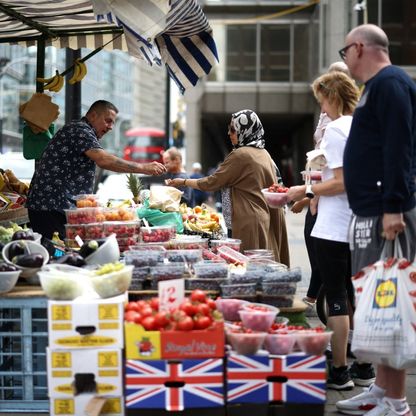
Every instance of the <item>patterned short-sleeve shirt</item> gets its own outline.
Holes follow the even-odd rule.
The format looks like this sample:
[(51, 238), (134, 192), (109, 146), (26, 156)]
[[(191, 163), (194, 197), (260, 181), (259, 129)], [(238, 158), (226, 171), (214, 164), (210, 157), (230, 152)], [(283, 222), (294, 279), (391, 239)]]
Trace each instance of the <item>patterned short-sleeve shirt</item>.
[(26, 205), (28, 209), (45, 211), (56, 210), (60, 211), (74, 207), (74, 195), (92, 193), (96, 166), (94, 161), (85, 155), (85, 152), (91, 149), (102, 149), (95, 131), (85, 117), (79, 121), (71, 122), (60, 129), (48, 144), (44, 151), (32, 180)]

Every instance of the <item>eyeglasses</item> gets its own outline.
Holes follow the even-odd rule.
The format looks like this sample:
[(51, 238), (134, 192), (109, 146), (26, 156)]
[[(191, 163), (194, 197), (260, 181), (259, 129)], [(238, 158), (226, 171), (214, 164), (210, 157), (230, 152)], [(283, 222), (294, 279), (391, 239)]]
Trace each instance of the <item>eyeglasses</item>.
[(352, 43), (346, 46), (338, 51), (339, 55), (341, 58), (341, 59), (345, 61), (346, 57), (346, 53), (350, 47), (351, 47), (358, 44), (355, 42)]

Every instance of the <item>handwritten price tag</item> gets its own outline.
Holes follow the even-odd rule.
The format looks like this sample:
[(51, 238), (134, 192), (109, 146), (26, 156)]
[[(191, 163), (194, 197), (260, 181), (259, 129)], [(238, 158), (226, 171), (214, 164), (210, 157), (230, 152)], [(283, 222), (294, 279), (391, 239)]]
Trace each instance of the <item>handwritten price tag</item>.
[(159, 306), (159, 310), (164, 311), (169, 311), (176, 308), (183, 302), (185, 289), (184, 286), (184, 279), (175, 279), (171, 280), (161, 281), (158, 284)]

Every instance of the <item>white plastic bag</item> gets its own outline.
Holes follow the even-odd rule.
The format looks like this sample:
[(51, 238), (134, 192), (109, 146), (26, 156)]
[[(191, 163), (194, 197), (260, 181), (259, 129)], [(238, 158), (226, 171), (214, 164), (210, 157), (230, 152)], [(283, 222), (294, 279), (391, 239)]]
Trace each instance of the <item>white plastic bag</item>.
[(404, 369), (416, 366), (416, 313), (415, 309), (416, 297), (416, 264), (398, 256), (385, 260), (381, 260), (365, 268), (352, 279), (356, 295), (357, 305), (354, 315), (354, 328), (351, 349), (355, 356), (361, 361), (387, 365), (397, 369)]
[(174, 187), (166, 186), (152, 186), (150, 190), (149, 204), (149, 208), (156, 209), (165, 212), (178, 212), (181, 198), (183, 192)]

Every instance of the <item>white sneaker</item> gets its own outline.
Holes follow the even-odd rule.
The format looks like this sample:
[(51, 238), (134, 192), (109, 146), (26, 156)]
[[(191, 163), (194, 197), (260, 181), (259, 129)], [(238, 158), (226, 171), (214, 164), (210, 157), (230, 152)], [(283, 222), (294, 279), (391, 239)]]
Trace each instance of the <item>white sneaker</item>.
[(368, 388), (363, 388), (363, 392), (359, 394), (348, 399), (343, 400), (336, 402), (336, 406), (338, 411), (345, 414), (352, 415), (362, 415), (366, 414), (366, 416), (370, 415), (370, 413), (367, 413), (377, 406), (381, 400), (372, 393), (371, 392), (371, 386)]
[(407, 402), (405, 404), (405, 408), (400, 411), (395, 410), (391, 402), (387, 398), (383, 398), (372, 410), (365, 414), (365, 416), (414, 416)]

